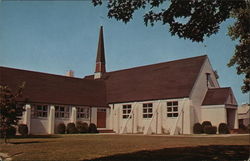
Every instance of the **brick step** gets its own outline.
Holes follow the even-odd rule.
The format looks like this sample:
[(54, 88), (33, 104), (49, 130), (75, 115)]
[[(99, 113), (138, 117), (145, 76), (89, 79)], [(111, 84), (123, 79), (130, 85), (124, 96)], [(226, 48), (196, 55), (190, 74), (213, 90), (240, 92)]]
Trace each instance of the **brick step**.
[(100, 133), (116, 133), (111, 129), (102, 129), (98, 130), (99, 132)]

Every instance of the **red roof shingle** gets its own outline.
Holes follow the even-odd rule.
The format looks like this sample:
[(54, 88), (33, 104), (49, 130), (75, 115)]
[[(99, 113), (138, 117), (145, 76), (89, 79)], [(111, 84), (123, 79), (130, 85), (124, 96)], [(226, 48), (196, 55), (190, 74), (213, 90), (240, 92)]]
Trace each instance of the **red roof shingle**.
[[(189, 95), (200, 72), (202, 66), (204, 62), (207, 58), (206, 54), (205, 56), (201, 56), (173, 61), (145, 66), (122, 70), (118, 71), (110, 72), (104, 74), (102, 79), (105, 80), (107, 92), (107, 99), (108, 103), (129, 102), (133, 101), (154, 100), (160, 99), (179, 98), (189, 97)], [(93, 75), (85, 77), (85, 79), (93, 79)]]
[(20, 86), (23, 81), (27, 82), (26, 83), (23, 93), (23, 98), (27, 98), (29, 102), (34, 102), (56, 104), (83, 105), (94, 106), (107, 106), (106, 99), (106, 91), (105, 84), (103, 80), (91, 81), (93, 80), (84, 80), (79, 78), (75, 78), (44, 73), (15, 69), (12, 68), (0, 67), (0, 85), (8, 85), (11, 89), (15, 91), (19, 85)]
[(208, 90), (204, 99), (202, 105), (225, 105), (227, 100), (229, 96), (232, 92), (231, 88), (230, 87), (227, 87), (223, 88), (218, 88), (208, 89)]

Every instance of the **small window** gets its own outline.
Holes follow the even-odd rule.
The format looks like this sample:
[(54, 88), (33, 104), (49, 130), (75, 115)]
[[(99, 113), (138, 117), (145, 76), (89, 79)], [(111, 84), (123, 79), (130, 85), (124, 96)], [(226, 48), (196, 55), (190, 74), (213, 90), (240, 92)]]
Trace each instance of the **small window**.
[(88, 119), (89, 117), (89, 108), (87, 107), (77, 107), (77, 118)]
[(152, 118), (153, 114), (153, 104), (151, 103), (146, 103), (144, 104), (143, 105), (143, 118)]
[(58, 118), (69, 118), (69, 107), (61, 106), (55, 106), (55, 117)]
[(172, 102), (167, 102), (167, 117), (178, 117), (178, 101), (170, 101)]
[(124, 119), (128, 118), (130, 113), (131, 113), (131, 104), (126, 104), (128, 105), (123, 105), (123, 109), (122, 112), (123, 110), (122, 115), (123, 119)]
[(33, 105), (31, 111), (32, 109), (31, 114), (32, 112), (32, 117), (36, 118), (37, 117), (47, 117), (48, 113), (48, 105)]

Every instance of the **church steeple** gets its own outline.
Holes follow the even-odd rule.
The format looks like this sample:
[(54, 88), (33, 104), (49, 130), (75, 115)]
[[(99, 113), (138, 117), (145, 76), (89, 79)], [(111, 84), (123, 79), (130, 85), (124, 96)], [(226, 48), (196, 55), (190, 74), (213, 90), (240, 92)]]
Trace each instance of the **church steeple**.
[(95, 72), (94, 77), (96, 79), (98, 79), (102, 77), (102, 74), (106, 72), (105, 61), (105, 52), (104, 47), (103, 32), (103, 26), (100, 27), (99, 35), (99, 39), (97, 51), (96, 64)]

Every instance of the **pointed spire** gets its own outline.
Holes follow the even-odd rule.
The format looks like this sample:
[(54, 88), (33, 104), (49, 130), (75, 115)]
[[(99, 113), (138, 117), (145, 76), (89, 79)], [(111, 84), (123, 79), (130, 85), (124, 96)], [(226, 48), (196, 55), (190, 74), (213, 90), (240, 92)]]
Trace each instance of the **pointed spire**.
[(106, 72), (105, 61), (105, 52), (104, 47), (103, 32), (103, 26), (100, 27), (99, 35), (99, 39), (97, 51), (96, 63), (95, 74), (95, 79), (101, 78), (102, 74)]
[(101, 62), (105, 63), (105, 52), (104, 47), (103, 32), (103, 26), (100, 27), (99, 35), (99, 39), (97, 53), (96, 62)]

